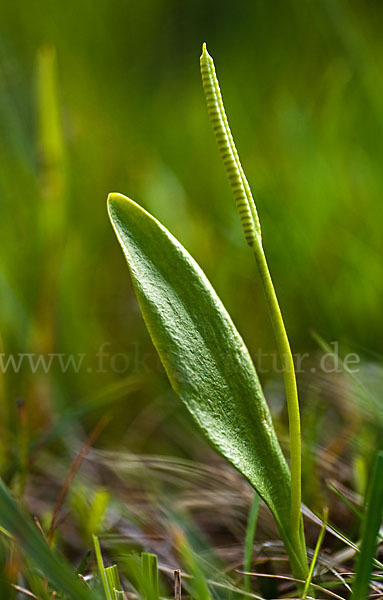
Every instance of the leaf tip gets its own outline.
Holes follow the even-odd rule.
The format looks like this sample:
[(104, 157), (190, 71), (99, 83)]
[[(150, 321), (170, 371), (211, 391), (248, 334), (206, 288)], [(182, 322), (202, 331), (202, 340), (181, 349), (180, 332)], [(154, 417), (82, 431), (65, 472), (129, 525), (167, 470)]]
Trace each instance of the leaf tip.
[(202, 53), (200, 59), (202, 61), (206, 61), (210, 59), (212, 62), (212, 57), (209, 55), (206, 42), (204, 42), (202, 46)]
[(122, 199), (126, 199), (126, 197), (119, 193), (111, 192), (113, 193), (109, 193), (107, 199), (107, 206), (110, 211), (110, 208), (117, 204), (121, 202)]
[(114, 214), (121, 212), (121, 209), (125, 208), (130, 204), (134, 203), (127, 197), (119, 193), (114, 192), (108, 194), (107, 201), (107, 208), (109, 216), (113, 222)]

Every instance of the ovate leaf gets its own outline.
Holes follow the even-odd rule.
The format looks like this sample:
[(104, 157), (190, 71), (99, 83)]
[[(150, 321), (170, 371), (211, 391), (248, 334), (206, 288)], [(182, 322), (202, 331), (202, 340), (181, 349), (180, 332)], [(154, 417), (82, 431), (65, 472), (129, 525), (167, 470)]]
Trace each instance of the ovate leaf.
[(287, 533), (289, 529), (290, 501), (290, 474), (278, 442), (258, 378), (247, 348), (217, 295), (199, 266), (177, 240), (153, 217), (131, 200), (119, 194), (110, 194), (108, 204), (110, 218), (128, 263), (136, 294), (145, 322), (165, 368), (173, 388), (183, 401), (207, 437), (217, 450), (245, 476), (272, 510), (282, 533)]

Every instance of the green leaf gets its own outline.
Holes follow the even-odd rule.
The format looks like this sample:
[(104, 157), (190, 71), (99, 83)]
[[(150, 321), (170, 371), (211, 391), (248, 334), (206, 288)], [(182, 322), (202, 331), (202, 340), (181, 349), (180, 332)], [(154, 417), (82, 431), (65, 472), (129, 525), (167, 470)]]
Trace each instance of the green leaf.
[(137, 297), (147, 326), (172, 385), (212, 444), (228, 460), (248, 479), (273, 512), (285, 541), (289, 537), (290, 497), (290, 474), (278, 442), (258, 378), (247, 348), (214, 290), (199, 266), (177, 240), (153, 217), (131, 200), (119, 194), (110, 194), (108, 204), (109, 214), (114, 228), (127, 260)]
[(120, 595), (121, 593), (123, 598), (123, 595), (117, 565), (115, 564), (111, 566), (104, 569), (106, 577), (108, 582), (109, 588), (112, 592), (112, 596), (113, 600), (119, 600)]
[(149, 553), (143, 552), (141, 555), (141, 560), (143, 580), (145, 587), (145, 597), (149, 600), (160, 600), (159, 590), (158, 563), (157, 555)]
[(377, 539), (382, 521), (383, 513), (383, 453), (381, 450), (377, 455), (372, 475), (371, 482), (366, 505), (366, 512), (362, 527), (362, 541), (356, 563), (356, 573), (352, 593), (352, 600), (363, 600), (368, 597), (373, 563), (377, 550)]
[[(257, 523), (260, 503), (260, 498), (257, 492), (255, 492), (248, 518), (245, 541), (244, 570), (246, 572), (250, 572), (253, 554), (254, 546), (254, 542)], [(249, 575), (245, 575), (244, 578), (245, 589), (247, 592), (251, 592), (251, 580)]]
[(97, 536), (93, 535), (93, 540), (95, 551), (96, 559), (100, 577), (104, 590), (106, 600), (114, 600), (112, 590), (110, 586), (110, 577), (108, 578), (104, 565), (99, 540)]
[(51, 550), (37, 528), (24, 513), (13, 498), (1, 479), (0, 480), (0, 526), (18, 541), (18, 546), (33, 563), (40, 568), (42, 572), (51, 582), (58, 592), (63, 592), (72, 600), (91, 600), (91, 595), (87, 588), (82, 584), (64, 558)]

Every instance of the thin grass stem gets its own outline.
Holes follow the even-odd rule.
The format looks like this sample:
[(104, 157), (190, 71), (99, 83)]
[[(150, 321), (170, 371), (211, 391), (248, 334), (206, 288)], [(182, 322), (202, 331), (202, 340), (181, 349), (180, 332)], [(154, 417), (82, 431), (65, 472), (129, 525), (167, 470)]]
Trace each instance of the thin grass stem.
[(302, 596), (302, 600), (306, 600), (307, 595), (309, 591), (315, 567), (326, 530), (328, 519), (328, 510), (326, 507), (323, 512), (323, 522), (318, 538), (311, 563), (309, 569), (309, 571), (304, 588)]
[[(244, 567), (244, 571), (250, 571), (253, 552), (255, 534), (258, 517), (260, 501), (260, 496), (255, 490), (252, 504), (250, 509), (249, 514), (246, 532), (245, 546)], [(251, 580), (249, 576), (245, 574), (244, 579), (244, 585), (247, 592), (251, 592)]]

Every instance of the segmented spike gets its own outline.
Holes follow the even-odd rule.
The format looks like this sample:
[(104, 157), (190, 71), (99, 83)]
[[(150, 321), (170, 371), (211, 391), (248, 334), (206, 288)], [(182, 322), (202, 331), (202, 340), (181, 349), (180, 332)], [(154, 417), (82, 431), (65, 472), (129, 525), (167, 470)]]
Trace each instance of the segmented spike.
[(200, 61), (202, 80), (209, 115), (214, 132), (236, 203), (242, 226), (247, 243), (251, 246), (261, 241), (261, 228), (254, 200), (247, 180), (242, 168), (234, 141), (230, 130), (216, 73), (213, 59), (207, 52), (206, 44), (203, 44), (203, 49)]

